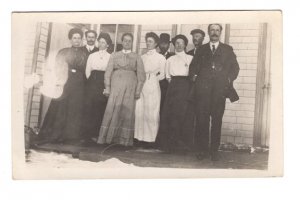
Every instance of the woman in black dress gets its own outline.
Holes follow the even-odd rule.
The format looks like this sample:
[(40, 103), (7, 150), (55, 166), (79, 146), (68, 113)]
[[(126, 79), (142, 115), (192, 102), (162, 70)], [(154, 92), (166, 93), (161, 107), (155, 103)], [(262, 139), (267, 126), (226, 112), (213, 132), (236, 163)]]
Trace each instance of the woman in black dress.
[(166, 67), (166, 77), (169, 82), (168, 90), (167, 91), (162, 113), (159, 132), (157, 138), (157, 142), (162, 150), (169, 152), (183, 152), (192, 151), (193, 138), (194, 126), (194, 118), (195, 116), (193, 108), (189, 98), (189, 93), (191, 89), (191, 83), (188, 77), (189, 66), (191, 62), (193, 57), (186, 54), (185, 49), (188, 43), (188, 39), (183, 35), (177, 35), (171, 40), (175, 48), (175, 55), (171, 57), (167, 60)]
[[(62, 95), (58, 98), (52, 99), (40, 131), (39, 136), (40, 142), (63, 143), (78, 143), (81, 139), (81, 131), (83, 108), (84, 87), (86, 81), (85, 72), (85, 68), (87, 57), (86, 53), (80, 48), (82, 41), (83, 32), (80, 29), (74, 28), (69, 31), (68, 37), (72, 46), (70, 47), (61, 49), (56, 56), (55, 64), (55, 68), (58, 79), (56, 82), (56, 88), (63, 88)], [(65, 70), (67, 76), (64, 82), (60, 78)]]
[(98, 43), (99, 51), (91, 54), (88, 59), (86, 69), (86, 73), (87, 81), (85, 97), (85, 129), (82, 131), (85, 136), (85, 142), (90, 143), (97, 140), (99, 133), (102, 120), (105, 110), (108, 98), (103, 94), (105, 88), (104, 83), (104, 74), (108, 64), (110, 57), (110, 53), (106, 52), (112, 43), (112, 41), (108, 33), (101, 33), (98, 37)]

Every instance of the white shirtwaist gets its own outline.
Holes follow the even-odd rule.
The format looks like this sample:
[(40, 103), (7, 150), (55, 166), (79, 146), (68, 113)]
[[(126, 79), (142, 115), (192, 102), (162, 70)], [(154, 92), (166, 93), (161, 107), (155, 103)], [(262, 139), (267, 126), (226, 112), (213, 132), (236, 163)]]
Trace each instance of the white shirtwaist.
[(110, 54), (105, 50), (100, 50), (96, 52), (95, 52), (90, 55), (89, 56), (87, 61), (86, 70), (86, 75), (87, 79), (88, 79), (91, 73), (91, 71), (96, 70), (101, 71), (105, 71), (108, 64), (109, 58), (110, 58)]
[(183, 51), (181, 52), (176, 52), (176, 54), (168, 59), (166, 65), (166, 77), (169, 81), (170, 80), (172, 76), (188, 76), (189, 70), (189, 66), (193, 58), (193, 56), (187, 54)]

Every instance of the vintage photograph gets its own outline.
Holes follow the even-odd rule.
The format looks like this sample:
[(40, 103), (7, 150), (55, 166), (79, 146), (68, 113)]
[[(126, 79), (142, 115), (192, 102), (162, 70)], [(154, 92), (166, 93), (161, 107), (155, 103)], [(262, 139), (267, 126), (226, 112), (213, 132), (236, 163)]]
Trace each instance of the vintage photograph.
[(58, 179), (81, 178), (187, 178), (210, 177), (252, 177), (281, 176), (283, 171), (282, 90), (282, 28), (280, 11), (201, 11), (195, 12), (179, 11), (175, 12), (85, 12), (12, 13), (12, 71), (13, 130), (13, 170), (15, 179)]

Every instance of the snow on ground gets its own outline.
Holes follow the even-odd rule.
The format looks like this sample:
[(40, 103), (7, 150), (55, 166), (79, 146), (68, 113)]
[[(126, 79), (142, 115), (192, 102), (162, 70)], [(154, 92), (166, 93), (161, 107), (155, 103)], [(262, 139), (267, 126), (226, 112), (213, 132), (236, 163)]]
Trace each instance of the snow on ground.
[(42, 167), (44, 166), (49, 167), (62, 168), (75, 167), (73, 166), (80, 167), (91, 167), (112, 168), (137, 168), (139, 167), (132, 165), (134, 164), (127, 164), (122, 162), (118, 159), (117, 158), (113, 158), (103, 161), (97, 162), (85, 161), (74, 158), (70, 154), (66, 154), (51, 152), (43, 152), (39, 151), (31, 150), (29, 155), (27, 159), (27, 163), (33, 167)]

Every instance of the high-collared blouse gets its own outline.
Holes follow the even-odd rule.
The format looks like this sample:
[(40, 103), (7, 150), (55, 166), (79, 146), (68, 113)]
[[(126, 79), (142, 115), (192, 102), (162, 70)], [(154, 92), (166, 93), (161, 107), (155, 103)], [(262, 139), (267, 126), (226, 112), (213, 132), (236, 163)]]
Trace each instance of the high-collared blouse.
[(189, 66), (192, 60), (193, 56), (187, 54), (183, 51), (181, 52), (176, 52), (176, 54), (168, 59), (167, 58), (166, 69), (166, 78), (170, 80), (171, 76), (188, 76), (189, 68)]
[(104, 77), (104, 81), (106, 90), (110, 91), (112, 73), (115, 71), (120, 70), (132, 71), (136, 73), (137, 77), (137, 81), (136, 94), (140, 94), (141, 91), (146, 78), (143, 62), (140, 55), (130, 51), (128, 52), (122, 51), (118, 51), (120, 52), (113, 53), (110, 57), (106, 71)]
[(105, 50), (99, 50), (99, 51), (92, 53), (88, 58), (86, 68), (86, 77), (89, 78), (91, 71), (96, 70), (101, 71), (105, 71), (107, 67), (110, 56), (110, 54)]
[(165, 57), (157, 52), (156, 49), (152, 49), (154, 50), (150, 50), (146, 53), (141, 56), (144, 65), (146, 76), (147, 77), (152, 75), (157, 76), (158, 80), (161, 80), (165, 78), (165, 73), (166, 61)]

